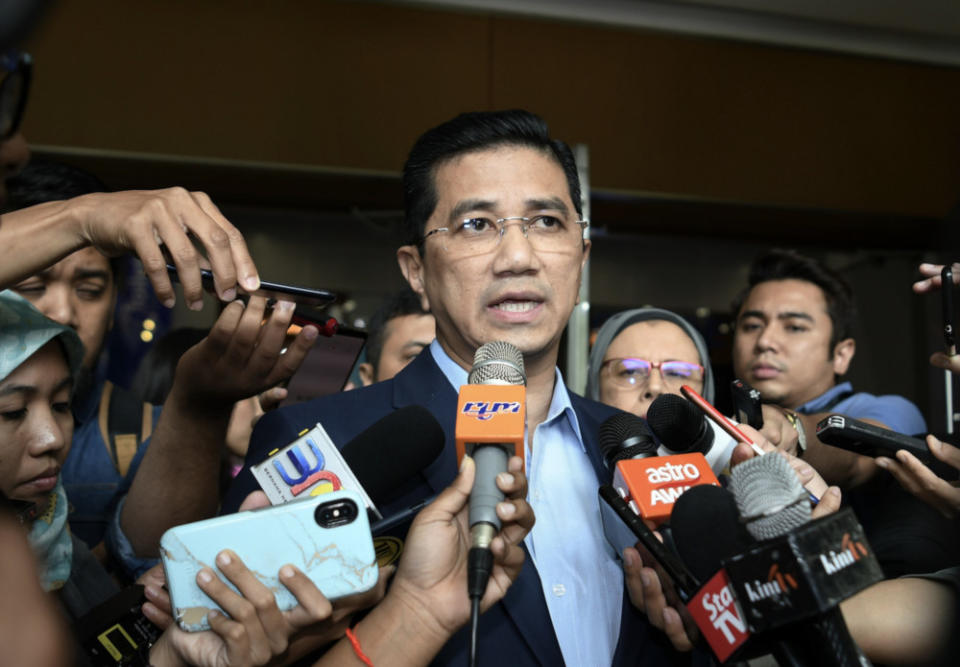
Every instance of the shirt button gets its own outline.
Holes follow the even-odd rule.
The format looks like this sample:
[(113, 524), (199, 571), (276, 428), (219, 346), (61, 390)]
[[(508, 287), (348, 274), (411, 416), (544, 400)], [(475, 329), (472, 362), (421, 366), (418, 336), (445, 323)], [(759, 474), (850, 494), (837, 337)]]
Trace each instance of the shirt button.
[(540, 491), (535, 491), (534, 494), (534, 499), (539, 501), (541, 499), (541, 495)]
[(566, 591), (564, 584), (554, 584), (552, 587), (552, 591), (556, 597), (561, 597), (565, 595)]

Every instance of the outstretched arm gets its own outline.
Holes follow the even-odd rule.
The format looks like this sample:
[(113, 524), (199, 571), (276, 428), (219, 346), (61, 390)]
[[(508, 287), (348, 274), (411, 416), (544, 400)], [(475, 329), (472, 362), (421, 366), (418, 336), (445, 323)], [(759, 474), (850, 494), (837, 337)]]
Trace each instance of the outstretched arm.
[(139, 557), (156, 557), (160, 536), (170, 527), (212, 516), (217, 511), (219, 464), (231, 411), (236, 401), (255, 395), (291, 376), (298, 367), (318, 334), (316, 327), (305, 327), (285, 352), (281, 354), (293, 309), (293, 303), (279, 302), (263, 325), (266, 303), (263, 298), (252, 296), (248, 306), (236, 301), (227, 306), (206, 338), (185, 353), (178, 364), (170, 394), (124, 503), (120, 519), (122, 530)]
[(130, 252), (138, 255), (159, 299), (170, 308), (174, 303), (175, 295), (167, 270), (162, 248), (166, 249), (177, 270), (187, 304), (202, 304), (202, 287), (200, 275), (200, 255), (190, 239), (196, 239), (206, 252), (214, 277), (217, 295), (226, 302), (235, 298), (237, 284), (250, 291), (259, 287), (259, 277), (242, 235), (222, 214), (205, 193), (176, 188), (163, 190), (88, 194), (68, 200), (45, 203), (0, 216), (0, 289), (4, 289), (31, 275), (48, 267), (74, 251), (91, 245), (110, 257)]

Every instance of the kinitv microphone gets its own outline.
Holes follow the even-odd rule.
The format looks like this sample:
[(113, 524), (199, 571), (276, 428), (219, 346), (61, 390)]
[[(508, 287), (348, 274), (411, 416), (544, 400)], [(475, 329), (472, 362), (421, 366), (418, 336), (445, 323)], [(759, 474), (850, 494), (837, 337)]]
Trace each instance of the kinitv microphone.
[(759, 543), (742, 553), (725, 560), (724, 565), (751, 633), (770, 632), (800, 664), (821, 665), (864, 665), (869, 663), (850, 636), (838, 606), (840, 602), (883, 578), (879, 565), (853, 512), (848, 508), (813, 521), (808, 496), (786, 459), (774, 452), (745, 461), (733, 469), (730, 487), (748, 531)]
[(526, 382), (522, 353), (510, 343), (498, 341), (482, 345), (476, 352), (467, 385), (460, 387), (455, 433), (458, 462), (466, 455), (474, 459), (476, 470), (474, 485), (470, 495), (469, 522), (471, 530), (471, 547), (468, 558), (468, 591), (472, 599), (479, 600), (486, 588), (493, 560), (489, 547), (501, 524), (495, 508), (505, 497), (496, 484), (497, 475), (506, 471), (509, 458), (514, 455), (523, 457), (524, 450)]

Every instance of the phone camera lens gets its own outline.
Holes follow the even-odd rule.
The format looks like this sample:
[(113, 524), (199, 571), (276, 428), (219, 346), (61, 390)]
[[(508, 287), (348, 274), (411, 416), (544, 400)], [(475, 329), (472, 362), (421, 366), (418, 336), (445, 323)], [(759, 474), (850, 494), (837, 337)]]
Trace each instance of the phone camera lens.
[(324, 528), (329, 528), (350, 523), (357, 517), (358, 513), (357, 505), (351, 500), (347, 499), (342, 499), (325, 503), (318, 506), (315, 511), (315, 519), (318, 525)]

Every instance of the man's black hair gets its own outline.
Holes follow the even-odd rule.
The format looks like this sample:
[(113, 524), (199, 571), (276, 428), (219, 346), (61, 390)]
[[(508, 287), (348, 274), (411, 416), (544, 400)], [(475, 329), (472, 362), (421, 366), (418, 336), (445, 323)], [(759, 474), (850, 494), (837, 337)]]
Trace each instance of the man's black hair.
[(827, 311), (832, 323), (829, 353), (832, 357), (836, 344), (851, 337), (856, 314), (852, 288), (840, 275), (817, 260), (788, 249), (773, 249), (755, 259), (750, 267), (748, 285), (738, 294), (731, 307), (735, 318), (739, 317), (740, 311), (751, 289), (761, 283), (772, 281), (793, 279), (812, 283), (821, 289), (826, 303)]
[[(18, 174), (7, 180), (7, 184), (9, 196), (7, 209), (11, 211), (49, 202), (70, 199), (82, 195), (107, 191), (105, 184), (94, 175), (84, 170), (67, 164), (43, 160), (31, 160)], [(123, 274), (127, 266), (125, 256), (108, 258), (113, 279), (118, 291), (122, 286)]]
[(403, 179), (405, 218), (405, 244), (417, 245), (422, 240), (426, 223), (436, 207), (435, 171), (439, 165), (463, 154), (505, 146), (521, 146), (539, 150), (552, 157), (563, 168), (568, 184), (570, 196), (578, 214), (582, 215), (581, 194), (575, 159), (571, 150), (564, 142), (550, 138), (546, 123), (538, 116), (526, 110), (505, 110), (501, 111), (464, 113), (423, 133), (415, 143), (404, 166)]
[(366, 344), (366, 354), (367, 360), (372, 366), (374, 370), (374, 376), (378, 377), (379, 365), (386, 334), (387, 327), (390, 321), (396, 318), (409, 315), (426, 315), (431, 314), (423, 309), (420, 298), (412, 289), (406, 287), (386, 298), (371, 319)]

